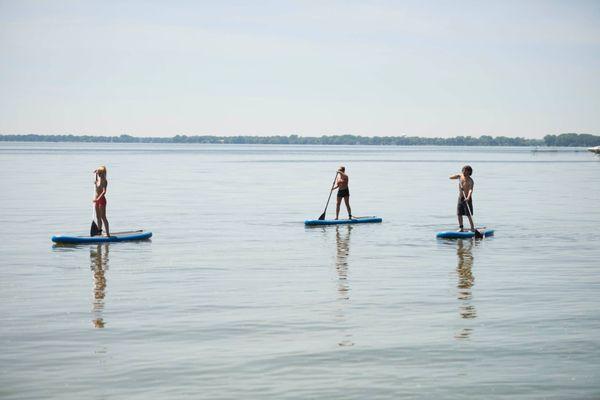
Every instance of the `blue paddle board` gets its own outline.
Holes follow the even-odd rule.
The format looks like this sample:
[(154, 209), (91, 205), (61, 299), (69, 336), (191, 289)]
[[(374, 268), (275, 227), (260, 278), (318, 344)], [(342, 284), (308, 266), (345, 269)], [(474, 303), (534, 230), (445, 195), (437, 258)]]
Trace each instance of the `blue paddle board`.
[[(473, 238), (476, 234), (473, 232), (467, 231), (463, 232), (453, 231), (444, 231), (436, 233), (436, 238), (447, 238), (451, 239), (466, 238)], [(494, 230), (488, 229), (478, 229), (484, 237), (494, 236)]]
[(119, 232), (113, 233), (110, 237), (100, 236), (69, 236), (65, 235), (53, 236), (51, 240), (56, 243), (73, 244), (109, 243), (116, 242), (129, 241), (144, 240), (152, 237), (152, 232), (139, 230), (137, 231)]
[(307, 220), (304, 222), (306, 226), (331, 225), (347, 224), (370, 223), (381, 223), (383, 219), (378, 217), (372, 216), (367, 217), (355, 217), (351, 219), (327, 220)]

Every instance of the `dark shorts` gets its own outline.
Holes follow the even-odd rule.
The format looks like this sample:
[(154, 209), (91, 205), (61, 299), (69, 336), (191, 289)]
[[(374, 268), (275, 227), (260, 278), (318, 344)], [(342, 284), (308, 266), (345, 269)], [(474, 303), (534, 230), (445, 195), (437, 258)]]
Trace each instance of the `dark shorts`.
[[(468, 204), (469, 208), (466, 207), (466, 203), (464, 200), (460, 199), (458, 200), (457, 209), (457, 215), (466, 215), (468, 216), (469, 214), (473, 215), (474, 214), (473, 203), (471, 198), (468, 202)], [(469, 213), (469, 209), (471, 212)]]
[(345, 188), (347, 189), (339, 189), (337, 193), (337, 197), (340, 198), (342, 198), (350, 195), (349, 190), (349, 189)]

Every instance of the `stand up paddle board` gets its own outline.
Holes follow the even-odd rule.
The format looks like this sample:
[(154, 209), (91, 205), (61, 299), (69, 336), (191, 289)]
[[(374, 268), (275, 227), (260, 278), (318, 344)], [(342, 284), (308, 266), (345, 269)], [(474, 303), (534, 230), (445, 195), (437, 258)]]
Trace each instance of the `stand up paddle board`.
[(152, 232), (141, 230), (136, 231), (118, 232), (112, 233), (110, 237), (100, 236), (69, 236), (65, 235), (53, 236), (51, 240), (56, 243), (73, 244), (105, 243), (128, 241), (133, 241), (149, 239), (152, 235)]
[[(438, 238), (446, 238), (450, 239), (467, 238), (473, 238), (476, 233), (468, 231), (463, 232), (455, 231), (443, 231), (437, 233), (436, 236)], [(480, 231), (484, 237), (493, 236), (495, 231), (491, 229), (478, 229), (479, 233)]]
[(367, 217), (354, 217), (351, 219), (327, 220), (307, 220), (304, 222), (306, 226), (331, 225), (347, 224), (370, 223), (381, 223), (383, 219), (378, 217), (372, 216)]

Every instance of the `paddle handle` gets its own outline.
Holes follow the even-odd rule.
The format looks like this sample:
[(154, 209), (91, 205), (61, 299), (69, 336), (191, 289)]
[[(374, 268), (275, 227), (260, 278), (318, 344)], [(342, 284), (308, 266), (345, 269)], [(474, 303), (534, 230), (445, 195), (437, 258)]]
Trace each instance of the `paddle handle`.
[(338, 173), (337, 170), (333, 180), (329, 194), (324, 211), (322, 215), (324, 217), (326, 213), (330, 200), (336, 180), (337, 180)]
[[(92, 220), (95, 221), (96, 217), (95, 207), (96, 203), (94, 202), (92, 202)], [(95, 200), (96, 190), (96, 186), (95, 188), (96, 182), (96, 176), (94, 172), (94, 178), (93, 187), (94, 185), (93, 193), (93, 197)]]

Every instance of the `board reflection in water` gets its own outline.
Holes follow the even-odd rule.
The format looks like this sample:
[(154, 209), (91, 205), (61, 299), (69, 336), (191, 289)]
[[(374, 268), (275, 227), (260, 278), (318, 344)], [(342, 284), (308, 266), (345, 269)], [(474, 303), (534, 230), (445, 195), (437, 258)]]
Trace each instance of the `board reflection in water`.
[[(472, 302), (472, 289), (475, 279), (472, 271), (474, 258), (473, 255), (473, 248), (475, 245), (475, 239), (457, 239), (457, 256), (458, 262), (456, 270), (458, 278), (457, 289), (458, 287), (457, 298), (460, 302), (460, 306), (459, 311), (462, 319), (470, 320), (476, 318), (476, 310)], [(472, 333), (472, 328), (464, 327), (455, 337), (458, 339), (468, 339)]]
[(104, 303), (107, 285), (106, 272), (108, 270), (109, 248), (109, 244), (100, 244), (90, 248), (90, 265), (93, 275), (94, 283), (93, 296), (92, 319), (93, 326), (96, 328), (104, 328), (106, 323), (105, 323), (103, 314), (104, 308)]
[(348, 262), (350, 238), (351, 232), (353, 228), (350, 224), (344, 227), (336, 226), (336, 257), (335, 264), (338, 283), (337, 287), (338, 297), (338, 310), (336, 319), (342, 327), (341, 332), (343, 339), (337, 344), (342, 347), (349, 346), (353, 346), (352, 335), (348, 330), (347, 321), (347, 307), (350, 300), (350, 287), (348, 277)]

